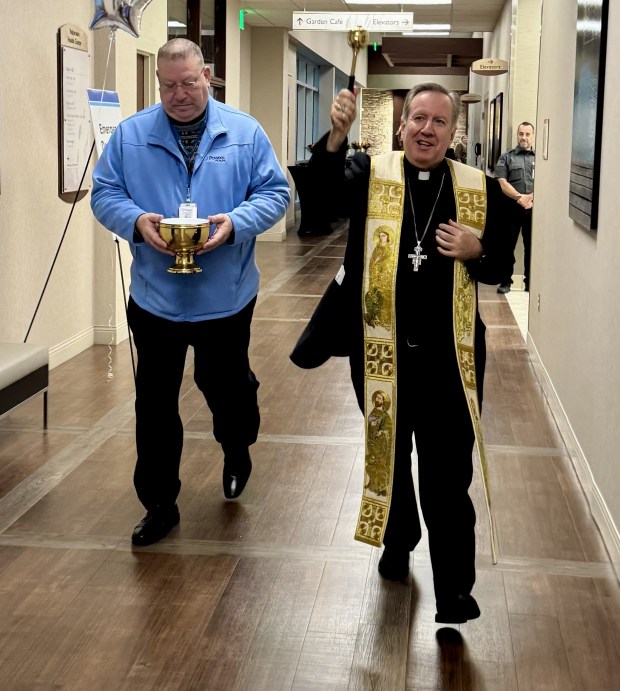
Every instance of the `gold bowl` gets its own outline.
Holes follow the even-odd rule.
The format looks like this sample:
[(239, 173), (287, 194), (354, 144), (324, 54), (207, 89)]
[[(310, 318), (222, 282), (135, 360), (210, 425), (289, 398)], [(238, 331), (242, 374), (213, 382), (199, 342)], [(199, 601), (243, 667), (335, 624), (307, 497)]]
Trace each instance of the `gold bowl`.
[(159, 225), (159, 231), (160, 235), (168, 245), (169, 249), (175, 252), (175, 263), (167, 269), (168, 272), (186, 274), (197, 273), (202, 271), (201, 267), (194, 263), (194, 252), (202, 248), (209, 237), (210, 231), (210, 225), (207, 219), (199, 218), (192, 219), (186, 218), (164, 218)]

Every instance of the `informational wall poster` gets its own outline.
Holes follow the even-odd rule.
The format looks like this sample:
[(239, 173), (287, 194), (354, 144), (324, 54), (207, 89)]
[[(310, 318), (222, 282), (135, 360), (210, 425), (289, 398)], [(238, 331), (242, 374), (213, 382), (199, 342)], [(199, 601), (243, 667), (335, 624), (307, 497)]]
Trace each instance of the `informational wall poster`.
[[(60, 49), (60, 68), (61, 72), (59, 101), (60, 107), (60, 166), (60, 193), (77, 192), (88, 161), (92, 142), (90, 134), (90, 120), (87, 97), (87, 92), (91, 79), (91, 57), (87, 49), (87, 37), (84, 31), (70, 25), (64, 25), (59, 31)], [(82, 191), (90, 186), (90, 177), (87, 172), (81, 187)]]
[(92, 89), (88, 89), (88, 101), (90, 108), (93, 130), (98, 156), (101, 156), (101, 154), (122, 118), (120, 106), (119, 96), (117, 92)]

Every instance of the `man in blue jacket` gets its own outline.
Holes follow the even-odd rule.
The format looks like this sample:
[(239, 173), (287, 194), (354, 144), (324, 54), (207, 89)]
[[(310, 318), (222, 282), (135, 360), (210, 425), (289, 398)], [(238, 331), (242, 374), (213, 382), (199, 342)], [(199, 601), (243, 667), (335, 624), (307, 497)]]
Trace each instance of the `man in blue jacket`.
[[(157, 66), (161, 103), (134, 114), (117, 127), (94, 170), (91, 206), (101, 224), (128, 242), (133, 256), (128, 319), (138, 354), (136, 385), (136, 432), (137, 460), (134, 477), (137, 495), (148, 512), (134, 530), (131, 542), (142, 547), (164, 538), (180, 519), (176, 502), (180, 489), (179, 469), (183, 443), (183, 427), (177, 407), (188, 345), (194, 349), (194, 378), (213, 415), (213, 434), (224, 450), (223, 490), (227, 498), (239, 497), (253, 469), (248, 447), (256, 441), (260, 420), (257, 398), (258, 382), (250, 367), (248, 353), (251, 321), (259, 284), (259, 273), (255, 261), (255, 237), (273, 226), (284, 214), (291, 198), (287, 181), (266, 134), (253, 117), (209, 98), (210, 71), (197, 44), (181, 37), (167, 42), (158, 52)], [(203, 271), (186, 275), (167, 273), (172, 253), (158, 231), (161, 219), (185, 216), (191, 210), (211, 223), (212, 234), (195, 257)]]

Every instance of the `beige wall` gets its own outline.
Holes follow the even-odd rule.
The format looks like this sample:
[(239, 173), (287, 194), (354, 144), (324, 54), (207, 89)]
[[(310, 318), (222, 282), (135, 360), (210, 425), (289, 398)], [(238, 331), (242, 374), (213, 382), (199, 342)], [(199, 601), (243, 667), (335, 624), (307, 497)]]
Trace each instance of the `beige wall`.
[[(1, 179), (0, 214), (2, 225), (3, 250), (0, 254), (0, 330), (2, 341), (23, 341), (62, 235), (71, 206), (58, 198), (57, 69), (57, 30), (61, 24), (70, 23), (87, 29), (90, 18), (90, 3), (59, 2), (55, 19), (45, 12), (33, 12), (33, 2), (3, 4), (0, 13), (0, 42), (2, 46), (2, 68), (0, 75), (0, 169)], [(77, 204), (68, 232), (28, 341), (53, 346), (63, 340), (66, 334), (79, 334), (92, 331), (92, 270), (93, 240), (90, 211), (87, 197)]]
[(509, 129), (507, 142), (511, 146), (516, 144), (516, 134), (519, 124), (524, 121), (535, 122), (537, 105), (542, 0), (519, 0), (513, 23), (513, 40), (514, 48), (511, 58), (510, 98), (507, 125)]
[(242, 6), (239, 0), (227, 0), (226, 5), (227, 10), (226, 27), (226, 79), (225, 102), (235, 108), (241, 108), (241, 81), (238, 77), (241, 67), (241, 44), (245, 30), (241, 31), (239, 27), (239, 13)]
[[(74, 24), (87, 32), (92, 57), (92, 85), (100, 89), (109, 45), (109, 29), (87, 30), (93, 15), (92, 3), (87, 0), (56, 0), (52, 11), (34, 11), (36, 2), (31, 1), (3, 5), (0, 9), (0, 39), (3, 49), (3, 68), (0, 74), (0, 92), (23, 97), (0, 100), (0, 214), (2, 218), (4, 244), (0, 259), (0, 330), (2, 341), (23, 341), (68, 220), (72, 205), (58, 199), (57, 68), (57, 31), (62, 24)], [(100, 339), (107, 339), (111, 331), (108, 324), (124, 321), (117, 283), (118, 269), (113, 258), (115, 248), (108, 233), (96, 231), (89, 204), (89, 194), (76, 205), (28, 341), (50, 347), (50, 365), (55, 366)], [(128, 115), (135, 110), (136, 50), (148, 52), (165, 40), (165, 3), (153, 3), (144, 11), (140, 40), (118, 29), (105, 88), (119, 89), (123, 114)], [(27, 28), (28, 46), (24, 45), (24, 28)], [(153, 29), (160, 26), (158, 36)]]
[[(254, 27), (252, 31), (251, 48), (251, 59), (253, 67), (253, 74), (250, 103), (251, 107), (250, 112), (261, 124), (268, 136), (282, 167), (286, 172), (288, 111), (288, 67), (289, 61), (287, 29), (263, 28)], [(261, 241), (281, 241), (286, 233), (286, 219), (282, 219), (273, 227), (260, 236)]]
[[(575, 224), (568, 216), (568, 201), (572, 127), (573, 79), (575, 61), (576, 3), (568, 7), (563, 0), (544, 0), (543, 27), (541, 47), (541, 70), (537, 124), (537, 152), (530, 318), (530, 346), (542, 363), (543, 377), (557, 403), (559, 418), (574, 448), (578, 471), (596, 517), (616, 564), (620, 563), (620, 473), (618, 469), (618, 450), (620, 446), (620, 367), (618, 355), (620, 336), (620, 311), (617, 294), (620, 241), (617, 208), (617, 162), (620, 156), (620, 144), (613, 128), (620, 117), (620, 96), (613, 79), (620, 69), (620, 5), (610, 2), (602, 155), (599, 230), (591, 234)], [(549, 159), (542, 159), (542, 125), (545, 118), (550, 120)]]
[(235, 78), (239, 83), (239, 109), (249, 114), (251, 105), (251, 86), (252, 72), (251, 45), (252, 27), (246, 26), (244, 30), (241, 34), (239, 48), (240, 51), (239, 60), (240, 73)]

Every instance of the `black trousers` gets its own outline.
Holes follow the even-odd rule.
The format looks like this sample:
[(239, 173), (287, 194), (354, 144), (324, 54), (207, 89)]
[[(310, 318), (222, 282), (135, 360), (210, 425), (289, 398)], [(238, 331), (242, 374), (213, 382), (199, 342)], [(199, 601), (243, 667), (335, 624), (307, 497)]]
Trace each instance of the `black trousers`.
[[(475, 512), (468, 490), (472, 480), (472, 454), (475, 437), (453, 347), (440, 350), (430, 346), (407, 347), (406, 343), (397, 347), (397, 395), (396, 444), (392, 500), (384, 540), (386, 546), (413, 550), (421, 538), (421, 528), (412, 475), (412, 436), (415, 435), (418, 463), (420, 507), (428, 533), (436, 599), (441, 600), (459, 594), (469, 594), (475, 582)], [(363, 403), (363, 382), (356, 376), (354, 382), (359, 401)], [(481, 385), (483, 372), (477, 371)]]
[(513, 256), (511, 272), (502, 282), (502, 285), (508, 285), (512, 283), (512, 271), (514, 267), (515, 259), (514, 253), (520, 233), (522, 234), (524, 249), (524, 285), (529, 288), (531, 247), (532, 209), (524, 209), (518, 205), (517, 206), (512, 219), (510, 231), (511, 237)]
[(196, 322), (172, 322), (147, 312), (130, 299), (128, 307), (128, 321), (133, 334), (138, 357), (136, 387), (136, 435), (137, 459), (134, 476), (134, 485), (139, 499), (148, 511), (158, 506), (170, 506), (174, 504), (181, 488), (179, 472), (183, 443), (183, 427), (179, 412), (179, 398), (188, 346), (194, 348), (194, 381), (204, 396), (213, 416), (213, 432), (216, 440), (225, 448), (246, 448), (256, 441), (260, 423), (257, 395), (259, 383), (250, 368), (248, 352), (251, 322), (256, 299), (235, 315), (226, 318)]

